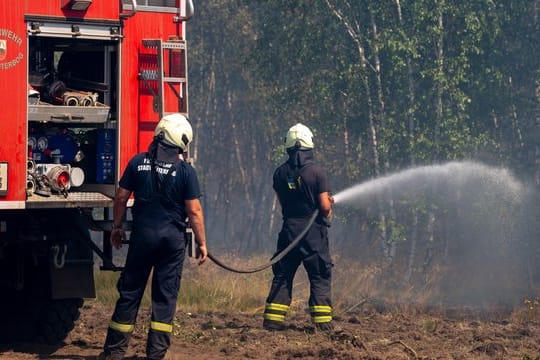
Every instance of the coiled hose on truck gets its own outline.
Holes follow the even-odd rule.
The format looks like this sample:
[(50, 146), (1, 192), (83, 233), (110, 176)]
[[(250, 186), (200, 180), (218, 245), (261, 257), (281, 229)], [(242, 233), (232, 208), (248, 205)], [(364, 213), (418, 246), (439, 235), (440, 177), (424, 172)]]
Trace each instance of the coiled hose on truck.
[(224, 263), (217, 258), (209, 252), (207, 256), (217, 265), (229, 271), (237, 273), (253, 273), (261, 271), (273, 265), (278, 262), (289, 253), (292, 249), (296, 247), (309, 230), (313, 224), (319, 213), (319, 211), (317, 208), (309, 220), (308, 223), (302, 232), (284, 249), (273, 257), (271, 259), (268, 263), (254, 268), (248, 269), (240, 269), (232, 267)]

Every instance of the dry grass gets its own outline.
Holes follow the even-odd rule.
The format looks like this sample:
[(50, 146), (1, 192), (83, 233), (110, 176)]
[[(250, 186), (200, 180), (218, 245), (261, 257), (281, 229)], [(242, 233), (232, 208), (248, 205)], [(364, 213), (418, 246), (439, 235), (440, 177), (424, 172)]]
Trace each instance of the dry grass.
[[(333, 306), (335, 315), (339, 316), (364, 310), (389, 311), (393, 309), (399, 312), (417, 311), (421, 308), (447, 315), (454, 310), (462, 314), (464, 307), (456, 303), (450, 307), (439, 301), (444, 295), (437, 280), (441, 278), (441, 274), (432, 274), (428, 282), (423, 284), (397, 284), (380, 267), (363, 265), (358, 263), (334, 257), (333, 282)], [(252, 274), (237, 274), (222, 269), (210, 261), (199, 267), (193, 259), (186, 258), (178, 302), (179, 308), (186, 312), (195, 312), (212, 311), (255, 314), (262, 313), (272, 277), (271, 268)], [(107, 272), (96, 272), (97, 301), (111, 307), (117, 299), (116, 283), (120, 274)], [(291, 314), (306, 311), (309, 294), (309, 282), (302, 265), (296, 276), (293, 291), (293, 301), (291, 305)], [(540, 322), (540, 307), (536, 298), (532, 298), (521, 303), (513, 308), (515, 318), (522, 323)], [(223, 256), (219, 259), (235, 268), (248, 269), (256, 267), (267, 262), (267, 258), (260, 256), (248, 258), (242, 258), (235, 256)], [(502, 311), (495, 305), (482, 304), (482, 311), (492, 312)], [(143, 307), (150, 307), (150, 291), (148, 286), (142, 302)], [(428, 332), (432, 324), (424, 324)], [(513, 310), (506, 307), (504, 312)]]
[[(271, 279), (271, 269), (252, 274), (237, 274), (222, 269), (215, 265), (209, 260), (207, 264), (199, 266), (190, 258), (185, 264), (179, 300), (179, 304), (188, 310), (199, 311), (210, 310), (244, 312), (257, 312), (264, 304)], [(222, 257), (224, 262), (240, 269), (247, 269), (255, 267), (268, 260), (260, 258), (251, 258), (245, 261), (234, 257)]]
[[(235, 274), (220, 268), (210, 262), (199, 267), (194, 260), (186, 257), (178, 301), (178, 305), (186, 311), (220, 311), (251, 312), (255, 313), (263, 309), (265, 300), (270, 284), (272, 274), (270, 269), (254, 274)], [(119, 277), (119, 273), (96, 271), (97, 301), (108, 306), (114, 305), (118, 296), (116, 285)], [(249, 269), (265, 263), (268, 259), (258, 258), (251, 258), (246, 261), (231, 257), (223, 257), (223, 261), (235, 267)], [(150, 286), (147, 286), (142, 302), (142, 306), (150, 306)]]
[[(253, 313), (263, 313), (265, 302), (269, 290), (272, 277), (272, 269), (268, 268), (260, 272), (249, 274), (237, 274), (222, 269), (210, 261), (199, 267), (193, 259), (186, 258), (178, 301), (179, 307), (188, 312), (215, 311)], [(119, 273), (104, 272), (96, 271), (97, 301), (108, 306), (114, 305), (118, 295), (116, 288)], [(309, 296), (309, 281), (304, 270), (301, 266), (295, 278), (293, 290), (293, 301), (291, 305), (291, 314), (305, 310)], [(247, 259), (234, 256), (220, 256), (220, 260), (233, 267), (241, 269), (252, 269), (268, 262), (268, 257), (257, 256)], [(142, 301), (142, 306), (150, 306), (150, 288), (148, 285)], [(353, 291), (352, 296), (356, 295)]]

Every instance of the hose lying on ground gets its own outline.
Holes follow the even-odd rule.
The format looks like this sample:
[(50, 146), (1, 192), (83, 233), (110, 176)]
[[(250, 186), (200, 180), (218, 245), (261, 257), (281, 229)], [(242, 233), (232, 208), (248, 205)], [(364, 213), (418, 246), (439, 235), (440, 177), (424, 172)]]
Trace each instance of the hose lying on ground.
[(273, 257), (271, 259), (268, 263), (254, 268), (248, 269), (238, 269), (225, 264), (210, 253), (208, 253), (208, 257), (217, 265), (223, 268), (232, 272), (239, 273), (253, 273), (261, 271), (273, 265), (279, 261), (291, 251), (301, 240), (307, 233), (317, 217), (320, 211), (317, 208), (309, 220), (308, 223), (302, 232), (284, 249)]

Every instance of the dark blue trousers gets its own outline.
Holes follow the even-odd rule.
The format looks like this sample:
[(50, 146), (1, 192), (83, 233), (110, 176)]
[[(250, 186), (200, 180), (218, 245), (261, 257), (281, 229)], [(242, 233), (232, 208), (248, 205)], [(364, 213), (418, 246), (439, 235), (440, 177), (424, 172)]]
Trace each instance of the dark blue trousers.
[[(315, 223), (295, 249), (294, 249), (280, 261), (273, 266), (273, 278), (266, 304), (264, 316), (265, 321), (271, 321), (282, 324), (290, 306), (292, 299), (293, 280), (300, 264), (304, 264), (310, 283), (310, 292), (309, 303), (312, 319), (315, 324), (326, 323), (332, 321), (331, 286), (332, 265), (330, 256), (326, 225)], [(277, 253), (283, 249), (294, 240), (295, 236), (302, 231), (306, 221), (296, 221), (292, 219), (285, 222), (279, 235)]]
[(119, 295), (107, 334), (104, 348), (105, 352), (114, 356), (123, 356), (126, 352), (131, 334), (135, 325), (138, 311), (150, 274), (152, 273), (152, 286), (151, 290), (152, 304), (151, 322), (147, 342), (147, 359), (163, 359), (169, 347), (180, 284), (185, 253), (185, 237), (183, 231), (179, 227), (170, 224), (160, 227), (154, 223), (150, 226), (142, 222), (136, 225), (130, 239), (130, 244), (124, 269), (117, 284)]

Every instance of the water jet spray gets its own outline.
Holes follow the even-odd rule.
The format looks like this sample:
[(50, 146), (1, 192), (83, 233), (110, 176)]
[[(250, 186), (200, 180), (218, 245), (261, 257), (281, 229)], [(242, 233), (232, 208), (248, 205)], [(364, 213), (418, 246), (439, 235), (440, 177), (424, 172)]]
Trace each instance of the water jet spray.
[(465, 161), (463, 162), (450, 162), (445, 164), (414, 167), (396, 173), (366, 181), (343, 190), (334, 195), (334, 203), (342, 205), (362, 206), (367, 201), (372, 199), (389, 198), (395, 199), (404, 198), (411, 199), (417, 196), (443, 191), (454, 190), (462, 190), (473, 183), (480, 184), (484, 187), (498, 192), (506, 198), (512, 201), (520, 201), (525, 187), (507, 169), (491, 167), (480, 163)]
[[(453, 304), (492, 304), (500, 302), (514, 302), (526, 291), (531, 291), (535, 286), (524, 289), (532, 282), (534, 270), (534, 235), (527, 233), (532, 225), (529, 220), (536, 212), (529, 208), (533, 199), (530, 189), (507, 169), (470, 161), (454, 161), (442, 164), (413, 167), (354, 185), (338, 192), (333, 196), (335, 206), (358, 210), (344, 214), (343, 221), (334, 221), (335, 244), (342, 252), (343, 260), (350, 257), (352, 266), (358, 265), (357, 279), (366, 271), (363, 282), (358, 284), (362, 291), (379, 296), (395, 296), (401, 300)], [(346, 287), (350, 293), (350, 283)]]

